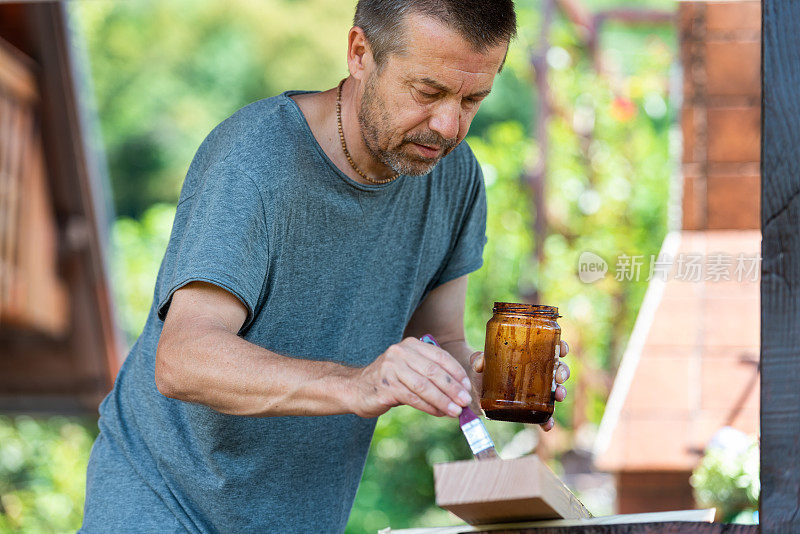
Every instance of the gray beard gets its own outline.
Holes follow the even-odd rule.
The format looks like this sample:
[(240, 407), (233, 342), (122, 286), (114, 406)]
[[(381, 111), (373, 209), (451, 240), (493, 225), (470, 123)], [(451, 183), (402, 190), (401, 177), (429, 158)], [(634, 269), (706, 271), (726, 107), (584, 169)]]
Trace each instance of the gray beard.
[[(453, 150), (458, 143), (457, 139), (446, 139), (432, 130), (424, 134), (413, 134), (405, 137), (403, 143), (394, 150), (385, 150), (381, 148), (381, 134), (391, 122), (391, 117), (382, 103), (376, 95), (374, 74), (367, 79), (358, 115), (363, 140), (370, 154), (383, 164), (399, 174), (414, 176), (421, 176), (429, 173), (438, 163), (445, 156)], [(412, 142), (427, 145), (439, 146), (443, 148), (441, 155), (434, 160), (424, 159), (407, 155), (401, 151), (402, 146)]]

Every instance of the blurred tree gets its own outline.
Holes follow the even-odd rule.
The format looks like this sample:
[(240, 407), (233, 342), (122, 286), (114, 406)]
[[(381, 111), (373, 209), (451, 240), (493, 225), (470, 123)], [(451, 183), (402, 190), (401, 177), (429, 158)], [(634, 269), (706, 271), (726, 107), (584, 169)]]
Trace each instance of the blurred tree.
[(343, 52), (353, 10), (334, 0), (272, 0), (266, 3), (249, 0), (212, 1), (174, 0), (140, 0), (136, 2), (77, 2), (70, 5), (82, 26), (87, 37), (93, 80), (109, 166), (117, 214), (139, 218), (147, 207), (156, 202), (174, 202), (193, 153), (209, 130), (243, 105), (288, 89), (321, 89), (334, 85), (346, 72)]
[(117, 220), (112, 229), (112, 253), (111, 257), (114, 295), (117, 305), (118, 317), (129, 344), (133, 344), (143, 328), (153, 299), (156, 277), (167, 246), (176, 209), (174, 204), (154, 204), (146, 210), (140, 220), (122, 217)]

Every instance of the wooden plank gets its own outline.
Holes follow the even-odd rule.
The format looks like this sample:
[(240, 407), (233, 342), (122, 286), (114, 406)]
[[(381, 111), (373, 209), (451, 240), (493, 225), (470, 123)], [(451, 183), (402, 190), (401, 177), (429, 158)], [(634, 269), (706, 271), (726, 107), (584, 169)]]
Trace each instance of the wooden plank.
[(11, 187), (10, 183), (13, 178), (7, 168), (10, 157), (10, 146), (12, 134), (12, 118), (13, 102), (0, 92), (0, 322), (2, 319), (3, 309), (10, 300), (10, 285), (14, 267), (11, 257), (7, 255), (7, 250), (13, 249), (13, 243), (15, 239), (15, 232), (8, 217), (11, 210), (9, 205)]
[(660, 534), (665, 533), (726, 534), (756, 534), (760, 531), (757, 525), (728, 524), (704, 522), (692, 522), (681, 521), (675, 522), (623, 523), (565, 526), (531, 525), (524, 527), (495, 526), (494, 528), (457, 526), (452, 527), (401, 529), (403, 530), (387, 529), (381, 530), (378, 534), (562, 534), (569, 533), (592, 534)]
[(5, 139), (0, 160), (0, 172), (3, 176), (2, 197), (3, 202), (0, 217), (0, 227), (3, 233), (3, 248), (0, 252), (5, 267), (0, 294), (0, 312), (5, 305), (15, 306), (13, 291), (16, 275), (15, 271), (18, 266), (17, 244), (19, 236), (19, 226), (17, 216), (19, 208), (19, 191), (21, 178), (20, 169), (23, 151), (28, 140), (32, 121), (30, 110), (22, 107), (16, 101), (10, 100), (5, 103), (3, 111), (4, 117), (2, 130), (9, 136)]
[(584, 518), (591, 517), (590, 513), (550, 469), (534, 455), (510, 460), (497, 459), (477, 461), (471, 460), (434, 465), (436, 503), (470, 524), (484, 524), (556, 518)]
[[(716, 523), (658, 522), (656, 523), (643, 523), (587, 526), (577, 527), (537, 527), (518, 529), (493, 530), (491, 534), (563, 534), (580, 532), (580, 534), (709, 534), (755, 534), (759, 533), (758, 525), (749, 525)], [(488, 534), (488, 531), (479, 531), (475, 534)]]
[(15, 114), (16, 124), (13, 133), (13, 143), (9, 153), (8, 164), (6, 168), (10, 176), (8, 195), (8, 205), (7, 222), (10, 234), (15, 238), (8, 243), (4, 255), (9, 261), (12, 268), (18, 270), (13, 275), (10, 287), (10, 303), (13, 308), (18, 308), (21, 304), (21, 292), (19, 286), (19, 245), (23, 238), (22, 233), (24, 229), (20, 226), (19, 216), (22, 198), (20, 192), (24, 178), (22, 170), (24, 156), (30, 142), (33, 123), (32, 110), (15, 105)]
[(30, 135), (25, 152), (25, 161), (21, 174), (23, 191), (21, 197), (24, 201), (24, 208), (19, 214), (20, 239), (18, 244), (16, 281), (14, 287), (16, 294), (16, 305), (17, 318), (9, 317), (7, 323), (15, 320), (20, 326), (41, 331), (55, 337), (65, 336), (68, 332), (69, 318), (67, 287), (59, 275), (58, 254), (58, 230), (46, 181), (40, 135), (37, 129)]
[(444, 527), (400, 529), (394, 529), (388, 528), (381, 530), (379, 534), (456, 534), (480, 532), (491, 532), (526, 529), (534, 529), (539, 534), (543, 528), (585, 527), (601, 525), (628, 525), (640, 523), (647, 524), (671, 524), (682, 523), (683, 525), (705, 523), (709, 524), (713, 521), (715, 514), (715, 508), (710, 509), (688, 510), (676, 510), (664, 512), (625, 514), (579, 519), (542, 520), (538, 521), (511, 524), (507, 523), (501, 524), (474, 526), (460, 525)]
[(800, 389), (797, 385), (800, 380), (800, 101), (800, 33), (796, 30), (800, 15), (800, 2), (787, 2), (783, 0), (763, 0), (762, 118), (762, 188), (761, 367), (761, 522), (764, 532), (800, 532)]

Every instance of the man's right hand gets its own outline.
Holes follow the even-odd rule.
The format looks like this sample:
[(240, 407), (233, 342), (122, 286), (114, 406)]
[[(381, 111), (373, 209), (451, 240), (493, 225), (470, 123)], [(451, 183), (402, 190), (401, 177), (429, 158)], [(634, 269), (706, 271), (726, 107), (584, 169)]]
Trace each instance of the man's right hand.
[(371, 364), (357, 371), (353, 376), (352, 399), (353, 412), (362, 417), (377, 417), (396, 405), (408, 405), (432, 415), (459, 417), (463, 407), (471, 402), (471, 384), (462, 366), (447, 351), (413, 337), (407, 337), (399, 343), (392, 345)]

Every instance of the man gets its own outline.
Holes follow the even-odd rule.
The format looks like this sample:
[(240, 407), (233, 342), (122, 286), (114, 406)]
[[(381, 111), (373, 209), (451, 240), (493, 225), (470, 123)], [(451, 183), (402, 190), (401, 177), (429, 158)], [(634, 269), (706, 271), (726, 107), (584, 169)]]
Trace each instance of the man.
[[(293, 91), (246, 106), (213, 130), (199, 148), (184, 183), (168, 248), (160, 268), (149, 318), (101, 409), (100, 430), (88, 467), (84, 532), (343, 532), (354, 497), (377, 416), (402, 403), (436, 416), (457, 417), (464, 406), (476, 403), (483, 361), (464, 341), (463, 318), (467, 274), (481, 267), (485, 233), (485, 191), (478, 163), (462, 139), (504, 60), (516, 24), (511, 0), (360, 0), (348, 41), (349, 77), (337, 88), (318, 93)], [(442, 343), (441, 349), (417, 340), (427, 332)], [(569, 374), (564, 365), (556, 376), (562, 384)], [(567, 391), (559, 385), (556, 397), (562, 401)]]

